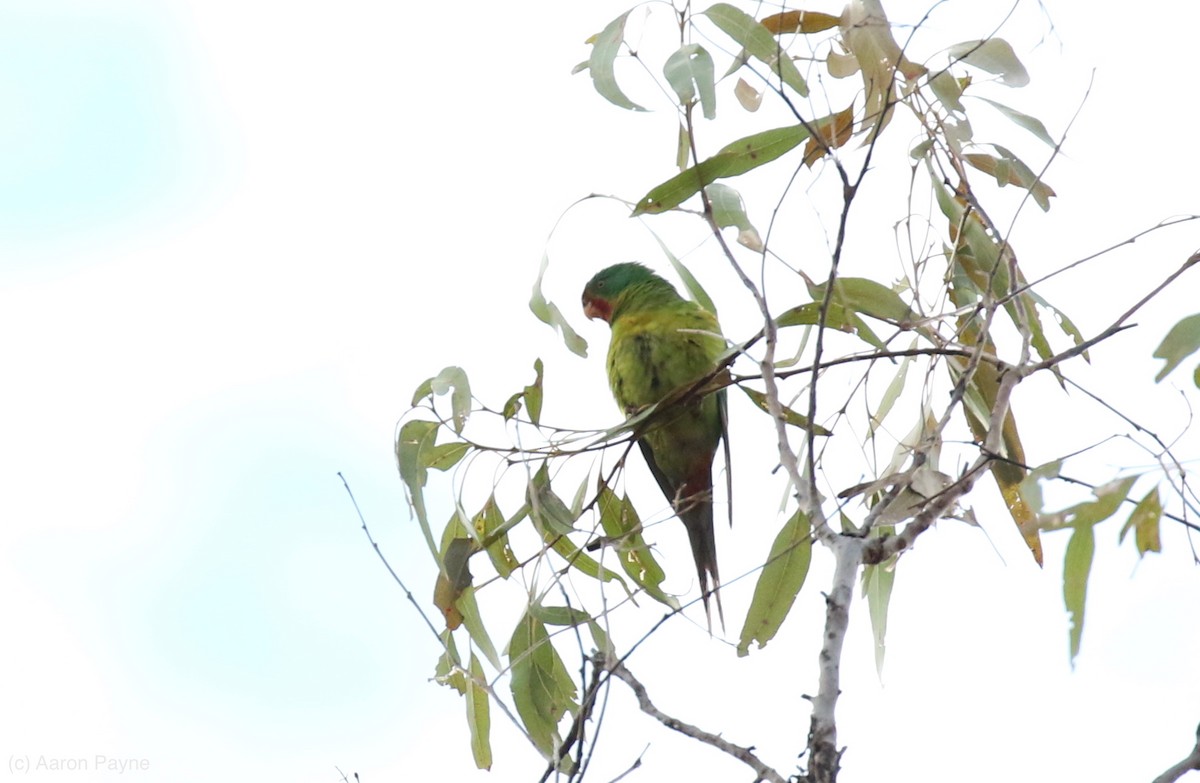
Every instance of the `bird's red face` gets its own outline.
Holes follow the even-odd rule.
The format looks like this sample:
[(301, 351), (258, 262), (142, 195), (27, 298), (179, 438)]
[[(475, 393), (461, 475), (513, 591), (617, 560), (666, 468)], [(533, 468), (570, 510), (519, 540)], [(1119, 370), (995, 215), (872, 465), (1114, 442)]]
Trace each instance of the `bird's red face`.
[(590, 319), (600, 318), (606, 322), (611, 322), (612, 308), (611, 302), (600, 297), (596, 296), (585, 290), (582, 297), (583, 313)]

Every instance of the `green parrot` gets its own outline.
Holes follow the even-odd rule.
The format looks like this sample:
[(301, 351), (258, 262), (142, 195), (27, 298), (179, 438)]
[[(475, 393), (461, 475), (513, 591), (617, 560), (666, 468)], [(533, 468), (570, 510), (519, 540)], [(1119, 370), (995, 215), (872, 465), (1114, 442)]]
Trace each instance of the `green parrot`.
[[(606, 365), (611, 391), (623, 413), (628, 417), (683, 386), (712, 373), (726, 346), (715, 316), (694, 302), (681, 298), (672, 285), (638, 263), (619, 263), (598, 272), (586, 286), (581, 297), (585, 316), (605, 320), (612, 329)], [(699, 578), (708, 624), (711, 631), (710, 595), (720, 587), (714, 535), (712, 464), (719, 444), (723, 438), (728, 462), (726, 391), (681, 401), (639, 438), (639, 445), (653, 476), (686, 528)], [(717, 592), (717, 606), (723, 628), (724, 623), (720, 597)]]

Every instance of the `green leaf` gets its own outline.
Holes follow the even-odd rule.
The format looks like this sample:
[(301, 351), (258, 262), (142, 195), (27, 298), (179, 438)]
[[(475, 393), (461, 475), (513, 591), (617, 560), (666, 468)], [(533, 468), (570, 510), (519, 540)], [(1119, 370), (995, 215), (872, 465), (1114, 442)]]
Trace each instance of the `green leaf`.
[(1154, 486), (1137, 505), (1120, 532), (1119, 542), (1122, 542), (1127, 532), (1132, 529), (1135, 533), (1135, 543), (1140, 557), (1149, 551), (1161, 553), (1161, 545), (1159, 528), (1163, 510), (1158, 486)]
[(445, 471), (457, 464), (469, 450), (470, 446), (464, 442), (453, 442), (434, 446), (426, 452), (427, 467), (441, 471)]
[(706, 188), (712, 207), (714, 220), (720, 228), (732, 226), (739, 229), (738, 243), (750, 249), (760, 253), (763, 249), (761, 238), (755, 227), (749, 221), (742, 198), (737, 190), (719, 183), (713, 183)]
[(471, 398), (470, 388), (466, 373), (461, 367), (452, 366), (444, 369), (428, 382), (431, 390), (435, 394), (441, 396), (451, 391), (452, 425), (455, 432), (461, 433), (470, 412)]
[(443, 645), (443, 651), (436, 664), (434, 680), (440, 684), (453, 688), (461, 694), (466, 694), (466, 678), (461, 667), (461, 660), (457, 650), (453, 635), (450, 629), (444, 629), (439, 635)]
[[(574, 684), (561, 659), (551, 643), (543, 623), (527, 612), (516, 626), (508, 647), (511, 670), (510, 685), (517, 711), (535, 746), (549, 761), (562, 745), (557, 725), (567, 710), (576, 711)], [(574, 765), (569, 758), (561, 762), (568, 771)]]
[[(896, 292), (876, 281), (866, 278), (839, 277), (835, 280), (831, 304), (837, 304), (846, 309), (883, 320), (904, 323), (913, 318), (913, 313)], [(824, 299), (826, 284), (808, 284), (810, 296), (818, 302)]]
[(1018, 491), (1022, 499), (1034, 513), (1040, 514), (1044, 513), (1044, 503), (1042, 490), (1040, 482), (1044, 479), (1059, 477), (1063, 461), (1059, 459), (1042, 465), (1030, 471), (1018, 486)]
[(769, 68), (802, 97), (808, 96), (808, 87), (795, 65), (769, 29), (741, 10), (727, 3), (717, 3), (703, 13), (718, 27), (746, 50), (751, 55)]
[(519, 562), (512, 552), (506, 534), (505, 519), (492, 494), (473, 520), (475, 535), (485, 548), (492, 563), (501, 577), (507, 579), (513, 571), (519, 567)]
[(963, 87), (962, 83), (947, 70), (944, 70), (935, 75), (929, 82), (931, 88), (937, 98), (947, 109), (961, 114), (966, 112), (961, 102)]
[(602, 652), (607, 656), (611, 656), (615, 654), (615, 650), (610, 641), (607, 632), (595, 621), (588, 622), (588, 624), (596, 649)]
[[(867, 599), (874, 642), (874, 650), (877, 675), (881, 680), (886, 648), (885, 641), (887, 626), (887, 615), (895, 578), (896, 556), (883, 563), (870, 565), (863, 569), (862, 580), (863, 592)], [(887, 528), (879, 528), (882, 533)], [(893, 532), (894, 528), (886, 532)]]
[(990, 105), (1016, 124), (1030, 132), (1049, 146), (1053, 148), (1057, 146), (1055, 141), (1050, 135), (1042, 122), (1036, 118), (1020, 112), (1005, 105), (989, 99), (975, 96), (980, 100)]
[(658, 234), (652, 231), (654, 237), (675, 271), (681, 279), (690, 298), (706, 310), (716, 316), (717, 312), (714, 302), (703, 287), (689, 270), (671, 251)]
[(409, 500), (431, 553), (436, 561), (440, 561), (439, 549), (433, 538), (423, 499), (423, 488), (427, 480), (428, 452), (433, 449), (439, 425), (434, 422), (411, 420), (402, 426), (396, 442), (396, 454), (399, 471), (408, 491)]
[[(907, 373), (912, 361), (912, 356), (906, 356), (902, 362), (880, 401), (878, 408), (871, 416), (869, 421), (868, 438), (872, 436), (887, 417), (905, 387)], [(911, 347), (916, 348), (916, 340)]]
[(593, 48), (587, 64), (595, 88), (600, 95), (610, 102), (621, 108), (645, 112), (644, 108), (634, 103), (625, 95), (616, 82), (614, 68), (614, 63), (624, 39), (624, 27), (630, 12), (626, 12), (612, 21), (599, 33), (590, 38)]
[(463, 622), (473, 643), (484, 655), (496, 670), (501, 668), (498, 655), (483, 623), (482, 617), (475, 599), (475, 587), (467, 587), (455, 603), (462, 615)]
[(576, 530), (573, 526), (575, 519), (568, 506), (550, 488), (548, 469), (544, 463), (533, 479), (528, 490), (528, 501), (532, 522), (545, 543), (566, 560), (570, 566), (589, 576), (604, 582), (616, 580), (625, 588), (625, 583), (618, 574), (600, 564), (572, 542), (568, 535)]
[(627, 498), (618, 498), (610, 488), (603, 486), (598, 498), (601, 526), (606, 536), (614, 543), (621, 567), (627, 575), (651, 597), (673, 609), (680, 608), (676, 598), (664, 592), (660, 586), (665, 576), (662, 569), (653, 556), (642, 535), (642, 523), (633, 505)]
[(1096, 500), (1079, 503), (1056, 513), (1043, 515), (1039, 521), (1043, 529), (1048, 530), (1060, 529), (1082, 525), (1094, 525), (1112, 516), (1123, 504), (1138, 476), (1131, 476), (1112, 481), (1093, 489)]
[(805, 580), (810, 565), (812, 544), (811, 525), (807, 515), (798, 509), (787, 521), (775, 538), (766, 562), (758, 580), (740, 637), (737, 652), (739, 657), (747, 655), (752, 641), (756, 641), (760, 650), (772, 639), (780, 628)]
[(554, 626), (573, 626), (589, 623), (593, 618), (586, 612), (572, 607), (564, 606), (545, 606), (536, 602), (529, 606), (529, 612), (538, 620), (547, 625)]
[(690, 135), (685, 125), (681, 123), (678, 130), (676, 153), (676, 167), (681, 171), (686, 169), (691, 156)]
[[(881, 350), (886, 348), (885, 344), (880, 340), (860, 317), (835, 302), (831, 302), (826, 313), (826, 326), (848, 333), (853, 333), (869, 344)], [(822, 302), (811, 302), (791, 308), (780, 315), (776, 322), (777, 327), (782, 328), (795, 325), (816, 325), (819, 321)]]
[(1200, 348), (1200, 313), (1185, 318), (1174, 325), (1154, 352), (1154, 358), (1164, 359), (1166, 363), (1155, 377), (1155, 381), (1159, 382), (1164, 378), (1185, 359)]
[(517, 392), (510, 396), (502, 408), (502, 416), (505, 421), (509, 421), (520, 412), (524, 397), (523, 392)]
[[(807, 431), (810, 427), (809, 418), (780, 403), (783, 418), (786, 423)], [(744, 386), (739, 386), (746, 395), (761, 409), (765, 412), (770, 413), (766, 394), (752, 388)], [(816, 436), (831, 436), (832, 432), (817, 424), (812, 428)]]
[(559, 331), (568, 349), (583, 358), (587, 358), (587, 342), (574, 331), (556, 305), (546, 300), (542, 291), (542, 281), (549, 262), (548, 254), (543, 254), (541, 265), (538, 276), (534, 284), (529, 306), (534, 315), (543, 322)]
[(1000, 157), (979, 153), (968, 153), (963, 156), (970, 165), (979, 170), (994, 176), (1000, 186), (1011, 184), (1026, 189), (1043, 211), (1048, 211), (1050, 206), (1049, 199), (1056, 195), (1053, 189), (1037, 177), (1031, 169), (1008, 150), (998, 145), (992, 145), (1001, 153)]
[(1082, 524), (1075, 527), (1067, 546), (1064, 565), (1064, 579), (1063, 588), (1065, 604), (1070, 616), (1070, 660), (1072, 668), (1079, 651), (1084, 620), (1084, 612), (1088, 579), (1094, 553), (1094, 527), (1090, 524)]
[(796, 147), (808, 137), (808, 131), (802, 124), (765, 131), (742, 138), (724, 147), (713, 156), (658, 185), (639, 201), (632, 215), (656, 214), (675, 208), (707, 186), (719, 179), (737, 176), (774, 160)]
[(524, 394), (531, 420), (535, 425), (539, 424), (543, 398), (543, 361), (539, 358), (534, 362), (535, 378), (534, 383), (525, 387)]
[(471, 740), (471, 747), (474, 760), (478, 769), (490, 770), (492, 762), (490, 743), (490, 726), (489, 699), (487, 689), (480, 684), (486, 682), (479, 659), (472, 653), (469, 672), (471, 677), (465, 679), (467, 719)]
[(712, 58), (704, 48), (697, 44), (685, 44), (668, 58), (664, 66), (664, 74), (668, 82), (679, 98), (681, 105), (686, 106), (694, 101), (698, 92), (705, 119), (714, 119), (716, 115), (716, 104), (714, 66)]
[(1023, 87), (1029, 83), (1029, 76), (1023, 65), (1016, 56), (1010, 44), (998, 37), (984, 40), (968, 41), (949, 47), (949, 56), (963, 61), (990, 73), (1000, 76), (1003, 84), (1012, 87)]

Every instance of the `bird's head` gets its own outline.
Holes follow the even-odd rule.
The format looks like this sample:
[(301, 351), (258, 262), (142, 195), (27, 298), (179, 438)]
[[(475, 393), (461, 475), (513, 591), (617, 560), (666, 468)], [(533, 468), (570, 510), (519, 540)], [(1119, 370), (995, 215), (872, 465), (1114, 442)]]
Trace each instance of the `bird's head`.
[(638, 263), (628, 262), (608, 267), (596, 274), (585, 286), (582, 296), (583, 312), (589, 318), (599, 318), (610, 323), (623, 295), (631, 289), (649, 283), (660, 283), (670, 289), (670, 285), (656, 275), (648, 268)]

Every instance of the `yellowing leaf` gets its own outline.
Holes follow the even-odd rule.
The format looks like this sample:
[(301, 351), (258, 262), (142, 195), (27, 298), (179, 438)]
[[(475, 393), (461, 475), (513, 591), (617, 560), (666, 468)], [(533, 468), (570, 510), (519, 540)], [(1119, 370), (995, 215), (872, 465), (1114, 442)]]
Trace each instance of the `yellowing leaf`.
[(792, 10), (771, 15), (761, 19), (761, 24), (773, 34), (777, 35), (790, 33), (811, 34), (837, 27), (840, 22), (840, 17), (818, 12), (798, 10)]
[(448, 543), (441, 561), (441, 567), (435, 582), (433, 600), (436, 607), (441, 610), (446, 620), (448, 630), (455, 630), (463, 621), (462, 613), (456, 605), (463, 592), (470, 586), (472, 578), (468, 565), (470, 555), (474, 552), (475, 542), (469, 538), (453, 538)]
[(734, 89), (734, 94), (740, 105), (746, 110), (750, 112), (756, 112), (761, 104), (763, 95), (762, 92), (757, 90), (742, 78), (739, 77)]
[(1025, 164), (1006, 149), (995, 145), (1001, 156), (997, 157), (980, 153), (968, 153), (964, 155), (969, 164), (979, 170), (994, 176), (1001, 186), (1010, 184), (1025, 188), (1044, 211), (1049, 209), (1049, 198), (1056, 195), (1053, 189), (1039, 179), (1035, 173)]
[(854, 125), (853, 104), (842, 111), (817, 120), (814, 124), (819, 137), (810, 138), (806, 146), (805, 152), (804, 163), (811, 168), (814, 164), (830, 151), (842, 147), (852, 138)]
[[(913, 79), (925, 72), (925, 68), (908, 60), (893, 36), (890, 24), (879, 0), (851, 0), (841, 20), (842, 39), (857, 63), (862, 75), (866, 97), (864, 123), (881, 129), (886, 126), (891, 116), (890, 100), (897, 71), (903, 73), (906, 79)], [(832, 54), (830, 60), (831, 73), (834, 64)]]

